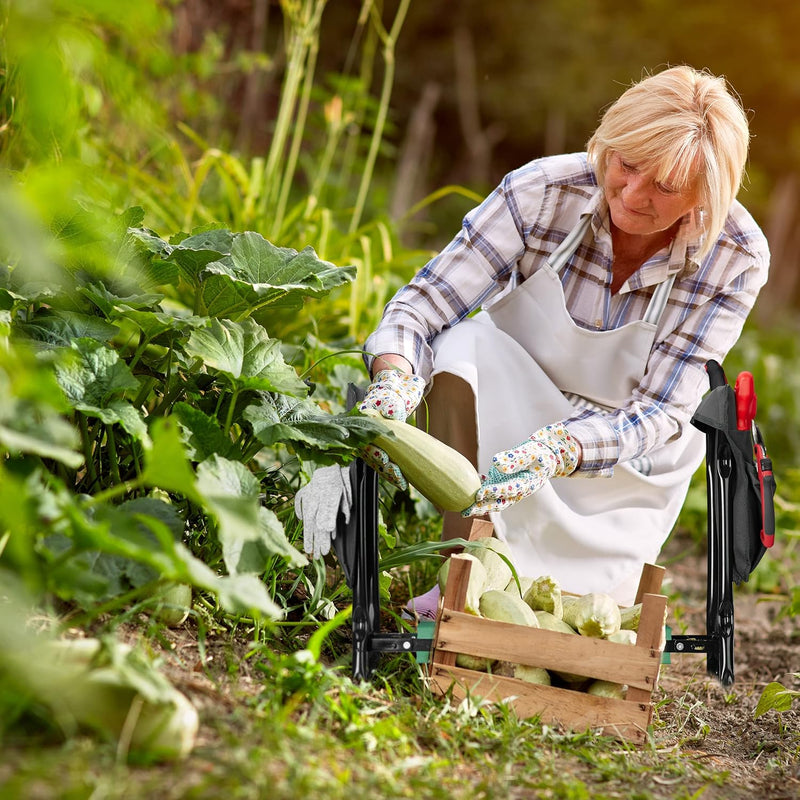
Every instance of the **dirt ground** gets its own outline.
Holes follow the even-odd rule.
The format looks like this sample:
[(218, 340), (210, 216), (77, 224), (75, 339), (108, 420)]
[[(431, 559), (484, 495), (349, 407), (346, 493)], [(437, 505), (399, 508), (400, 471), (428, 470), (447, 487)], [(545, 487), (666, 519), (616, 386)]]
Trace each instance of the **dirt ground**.
[[(765, 686), (776, 680), (788, 688), (800, 691), (800, 682), (794, 673), (800, 673), (800, 620), (788, 618), (776, 619), (780, 604), (737, 587), (734, 596), (734, 684), (726, 689), (706, 673), (706, 656), (695, 654), (672, 654), (671, 663), (662, 667), (659, 693), (667, 702), (659, 706), (658, 717), (662, 725), (655, 734), (658, 745), (664, 747), (674, 744), (688, 757), (703, 760), (716, 770), (729, 772), (730, 786), (750, 793), (753, 800), (785, 800), (800, 798), (800, 710), (796, 707), (782, 714), (772, 711), (754, 720), (753, 712)], [(705, 634), (706, 562), (703, 553), (682, 558), (668, 567), (665, 590), (679, 598), (685, 609), (678, 624), (689, 634)], [(667, 546), (666, 557), (685, 543), (677, 542)], [(670, 622), (675, 633), (681, 632), (673, 618)]]

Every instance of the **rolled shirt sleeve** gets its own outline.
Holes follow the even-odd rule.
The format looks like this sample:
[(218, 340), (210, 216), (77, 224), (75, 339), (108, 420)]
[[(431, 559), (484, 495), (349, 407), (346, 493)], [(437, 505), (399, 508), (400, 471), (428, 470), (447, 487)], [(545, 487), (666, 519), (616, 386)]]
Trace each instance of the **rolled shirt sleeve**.
[[(422, 268), (406, 286), (400, 289), (386, 307), (379, 327), (367, 340), (364, 347), (368, 368), (374, 356), (389, 353), (401, 354), (413, 365), (415, 373), (429, 381), (433, 366), (433, 354), (430, 343), (437, 334), (467, 317), (505, 284), (514, 268), (522, 262), (531, 244), (538, 239), (530, 234), (550, 204), (546, 199), (548, 184), (542, 162), (532, 162), (506, 176), (500, 185), (477, 207), (465, 216), (461, 230), (442, 252)], [(573, 158), (573, 168), (582, 175), (582, 183), (592, 186), (595, 179), (582, 160)]]

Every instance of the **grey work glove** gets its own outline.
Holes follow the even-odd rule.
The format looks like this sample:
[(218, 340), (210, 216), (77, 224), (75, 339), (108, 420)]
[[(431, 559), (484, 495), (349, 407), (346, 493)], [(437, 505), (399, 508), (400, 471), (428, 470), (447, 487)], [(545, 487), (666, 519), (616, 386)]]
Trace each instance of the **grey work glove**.
[(342, 512), (346, 522), (349, 522), (352, 503), (352, 491), (348, 467), (335, 465), (319, 468), (313, 473), (310, 481), (296, 493), (294, 502), (296, 515), (303, 522), (304, 551), (314, 558), (326, 555), (330, 552), (331, 542), (335, 539), (338, 513)]

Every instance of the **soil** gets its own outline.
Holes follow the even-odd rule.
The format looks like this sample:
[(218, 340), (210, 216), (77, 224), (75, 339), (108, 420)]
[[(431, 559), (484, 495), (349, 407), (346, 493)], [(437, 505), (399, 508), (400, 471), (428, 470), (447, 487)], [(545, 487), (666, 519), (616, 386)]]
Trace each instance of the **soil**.
[[(800, 799), (800, 710), (796, 701), (792, 710), (781, 713), (770, 711), (755, 720), (753, 714), (764, 687), (775, 680), (790, 690), (800, 690), (800, 619), (778, 615), (782, 604), (773, 597), (753, 593), (738, 587), (734, 594), (734, 684), (726, 688), (706, 673), (706, 656), (697, 654), (672, 654), (670, 664), (662, 666), (659, 693), (664, 702), (657, 711), (661, 726), (654, 734), (660, 748), (675, 745), (687, 757), (703, 760), (716, 771), (728, 771), (730, 793), (726, 797), (740, 797), (732, 792), (734, 786), (745, 798), (778, 800)], [(669, 620), (675, 633), (705, 634), (706, 558), (704, 552), (682, 557), (667, 568), (666, 592), (677, 599), (671, 607), (681, 606), (680, 631), (676, 619)], [(677, 540), (667, 544), (665, 562), (687, 544)]]

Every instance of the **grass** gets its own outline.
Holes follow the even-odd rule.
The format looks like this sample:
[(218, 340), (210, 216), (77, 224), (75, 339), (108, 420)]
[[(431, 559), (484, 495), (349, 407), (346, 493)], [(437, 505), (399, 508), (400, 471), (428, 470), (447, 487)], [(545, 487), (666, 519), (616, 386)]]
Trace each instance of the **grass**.
[[(159, 638), (164, 648), (162, 656), (176, 685), (192, 697), (201, 714), (201, 735), (193, 752), (185, 761), (171, 764), (130, 764), (113, 743), (36, 726), (18, 727), (4, 740), (0, 772), (0, 796), (12, 800), (51, 798), (105, 800), (257, 798), (276, 800), (321, 797), (346, 800), (381, 797), (450, 798), (513, 798), (677, 800), (792, 796), (757, 794), (730, 775), (730, 766), (705, 742), (714, 724), (707, 680), (696, 676), (657, 702), (652, 737), (642, 748), (586, 732), (566, 733), (532, 719), (519, 719), (508, 706), (491, 707), (476, 701), (452, 702), (431, 696), (425, 687), (419, 667), (407, 656), (387, 656), (379, 665), (373, 683), (354, 684), (349, 677), (346, 630), (337, 628), (326, 640), (321, 661), (307, 657), (308, 651), (280, 652), (280, 640), (246, 641), (253, 631), (208, 627), (200, 643), (190, 624), (175, 630), (161, 629), (161, 637), (149, 636), (150, 648)], [(800, 742), (790, 730), (781, 731), (782, 750), (766, 744), (760, 769), (773, 773), (778, 784), (790, 775)], [(723, 706), (742, 704), (739, 687), (721, 700)]]
[[(541, 796), (570, 798), (635, 796), (624, 791), (637, 781), (637, 770), (631, 770), (631, 752), (615, 743), (584, 736), (567, 737), (504, 713), (497, 716), (471, 705), (418, 707), (416, 700), (341, 686), (329, 698), (339, 713), (276, 726), (273, 715), (251, 708), (240, 708), (233, 714), (208, 720), (214, 737), (179, 768), (125, 766), (117, 762), (113, 748), (99, 746), (86, 739), (72, 738), (63, 747), (41, 748), (34, 759), (10, 745), (2, 772), (12, 769), (13, 777), (3, 780), (4, 797), (69, 797), (146, 798), (218, 797), (224, 792), (238, 798), (263, 797), (267, 790), (272, 798), (323, 797), (330, 798), (402, 797), (445, 798), (525, 796), (520, 791), (545, 791)], [(669, 759), (653, 772), (668, 780), (685, 773), (686, 765)], [(604, 792), (590, 794), (586, 779), (572, 774), (576, 771), (606, 785)], [(642, 798), (659, 796), (649, 793), (634, 795)], [(172, 775), (169, 789), (165, 772)]]
[(268, 795), (276, 800), (316, 797), (353, 800), (378, 797), (461, 798), (640, 798), (691, 798), (704, 786), (722, 785), (725, 777), (698, 760), (687, 759), (678, 750), (649, 748), (637, 750), (610, 739), (583, 734), (562, 734), (533, 720), (519, 720), (508, 710), (492, 713), (485, 707), (467, 703), (455, 705), (395, 694), (388, 686), (381, 690), (353, 686), (341, 679), (332, 681), (324, 702), (328, 709), (305, 707), (278, 725), (274, 715), (249, 699), (228, 712), (222, 705), (204, 715), (206, 738), (186, 763), (174, 766), (131, 766), (120, 763), (112, 746), (73, 736), (61, 746), (38, 747), (34, 752), (7, 742), (0, 782), (5, 798), (152, 798), (261, 798)]

